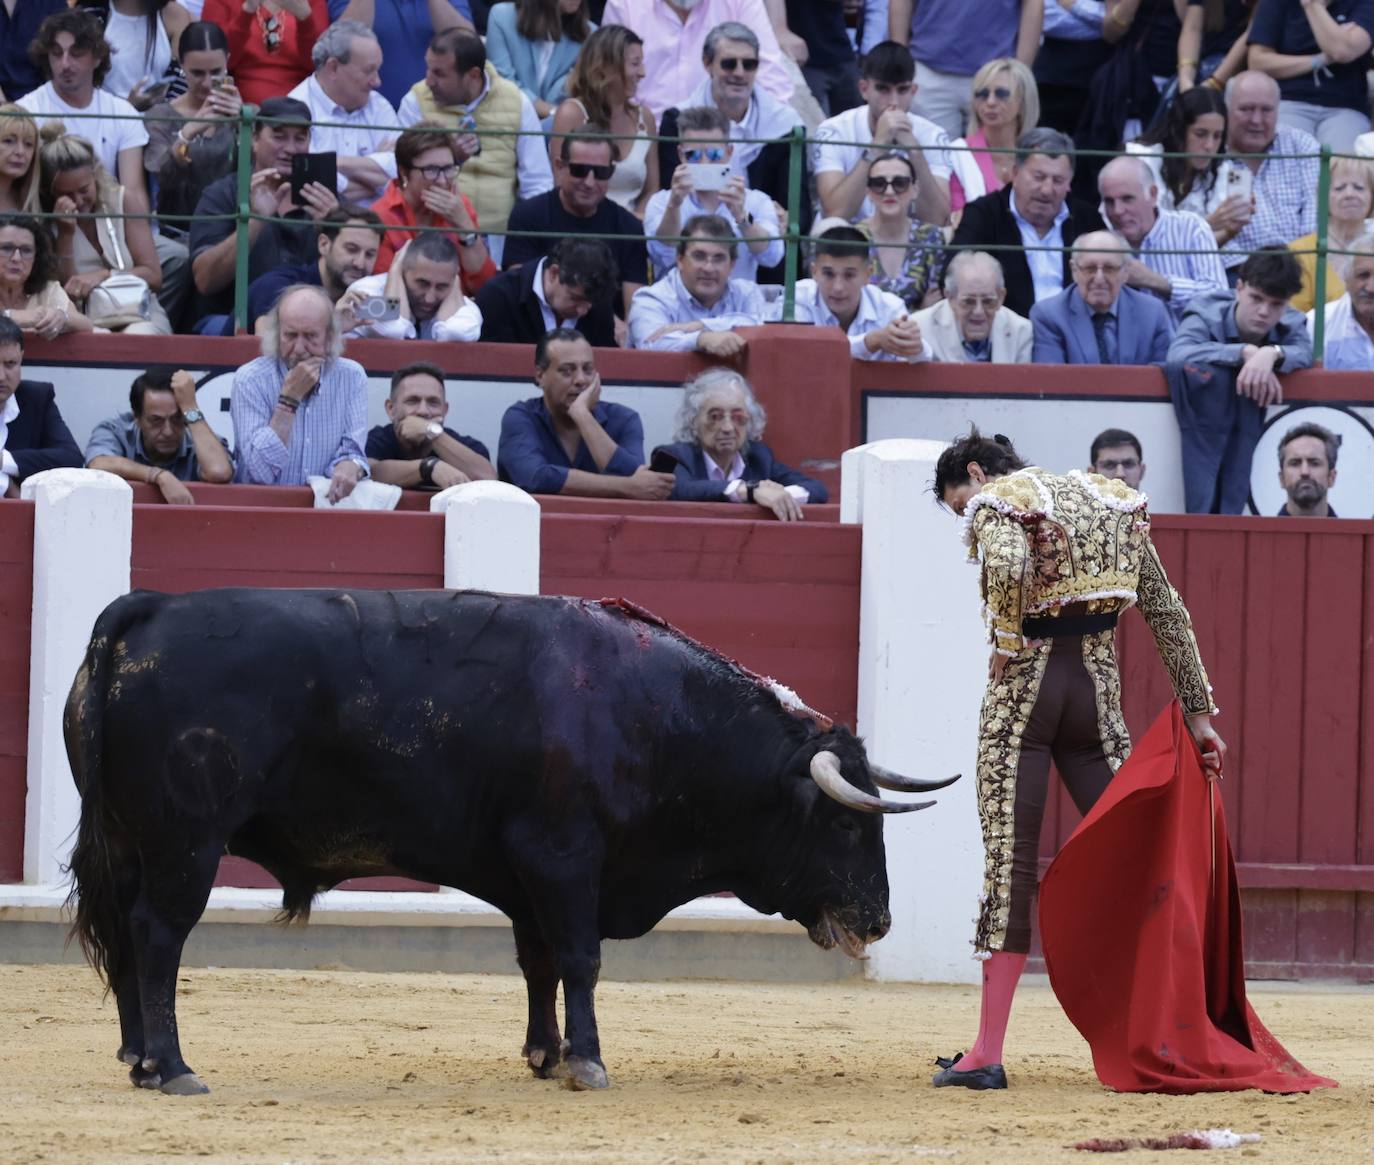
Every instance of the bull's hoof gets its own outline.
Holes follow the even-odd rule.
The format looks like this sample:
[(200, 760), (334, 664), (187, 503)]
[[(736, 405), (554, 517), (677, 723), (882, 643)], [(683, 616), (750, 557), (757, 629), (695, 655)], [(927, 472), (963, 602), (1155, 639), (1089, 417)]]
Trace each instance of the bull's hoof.
[(142, 1054), (126, 1046), (121, 1046), (117, 1052), (117, 1059), (126, 1065), (132, 1067), (137, 1066), (142, 1060)]
[(130, 1068), (129, 1077), (130, 1081), (135, 1087), (152, 1090), (161, 1088), (161, 1076), (155, 1071), (150, 1071), (144, 1068), (140, 1064), (136, 1064)]
[(571, 1090), (597, 1090), (609, 1087), (609, 1081), (605, 1068), (598, 1062), (580, 1057), (565, 1057), (561, 1064), (559, 1074), (563, 1079), (565, 1086)]
[(210, 1090), (193, 1072), (188, 1072), (160, 1084), (160, 1091), (167, 1095), (186, 1096), (207, 1094)]
[(521, 1049), (528, 1065), (536, 1077), (542, 1079), (551, 1079), (562, 1075), (560, 1063), (569, 1050), (570, 1042), (564, 1038), (555, 1049), (527, 1044)]

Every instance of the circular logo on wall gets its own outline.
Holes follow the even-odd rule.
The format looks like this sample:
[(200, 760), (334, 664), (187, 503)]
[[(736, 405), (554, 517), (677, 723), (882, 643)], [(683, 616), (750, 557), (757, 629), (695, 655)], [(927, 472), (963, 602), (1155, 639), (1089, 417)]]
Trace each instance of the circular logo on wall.
[(1368, 518), (1374, 513), (1374, 493), (1368, 484), (1374, 480), (1374, 428), (1364, 416), (1349, 408), (1332, 405), (1299, 404), (1278, 413), (1267, 421), (1255, 450), (1252, 462), (1249, 506), (1252, 513), (1268, 516), (1277, 515), (1288, 498), (1280, 480), (1278, 445), (1290, 431), (1301, 424), (1316, 423), (1341, 437), (1336, 468), (1337, 479), (1328, 496), (1328, 503), (1339, 517)]

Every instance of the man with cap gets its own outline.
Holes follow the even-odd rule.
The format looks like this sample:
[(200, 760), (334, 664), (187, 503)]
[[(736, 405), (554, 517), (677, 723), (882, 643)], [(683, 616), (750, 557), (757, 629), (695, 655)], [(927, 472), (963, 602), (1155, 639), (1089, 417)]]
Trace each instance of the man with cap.
[[(247, 227), (250, 244), (248, 277), (250, 281), (285, 264), (304, 265), (316, 255), (316, 222), (339, 203), (335, 191), (317, 183), (306, 184), (301, 191), (301, 204), (294, 203), (290, 178), (293, 157), (310, 151), (311, 117), (308, 106), (292, 97), (272, 97), (262, 103), (252, 139), (252, 173), (249, 198), (254, 215), (291, 219), (286, 223), (253, 218)], [(238, 227), (233, 218), (238, 212), (237, 177), (231, 173), (210, 184), (201, 195), (189, 233), (193, 281), (202, 301), (197, 332), (231, 331), (223, 318), (216, 322), (212, 316), (232, 314)]]

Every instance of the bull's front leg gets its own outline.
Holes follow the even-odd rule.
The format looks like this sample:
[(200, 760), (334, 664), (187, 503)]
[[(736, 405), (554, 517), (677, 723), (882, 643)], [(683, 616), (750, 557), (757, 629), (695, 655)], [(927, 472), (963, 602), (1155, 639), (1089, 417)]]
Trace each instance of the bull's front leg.
[(564, 1076), (569, 1087), (575, 1089), (598, 1089), (608, 1087), (609, 1081), (601, 1058), (594, 1004), (594, 995), (600, 968), (600, 942), (594, 928), (590, 934), (572, 937), (557, 949), (556, 954), (564, 991), (566, 1032), (568, 1047), (562, 1063)]
[(534, 1074), (542, 1078), (550, 1078), (558, 1073), (563, 1048), (558, 1021), (556, 1001), (559, 974), (553, 954), (536, 924), (528, 921), (512, 921), (518, 962), (526, 980), (528, 999), (528, 1019), (526, 1040), (522, 1053)]

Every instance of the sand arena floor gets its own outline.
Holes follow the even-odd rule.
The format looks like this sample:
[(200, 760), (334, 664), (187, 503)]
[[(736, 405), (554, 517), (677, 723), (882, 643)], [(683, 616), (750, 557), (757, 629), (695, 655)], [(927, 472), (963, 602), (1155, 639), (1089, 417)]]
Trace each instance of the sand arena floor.
[(1023, 990), (1011, 1026), (1010, 1092), (983, 1094), (929, 1088), (932, 1057), (963, 1046), (977, 1023), (973, 989), (856, 985), (604, 984), (598, 994), (603, 1048), (613, 1087), (604, 1093), (573, 1093), (530, 1076), (517, 1055), (523, 1036), (524, 992), (518, 977), (191, 969), (182, 974), (180, 1020), (186, 1057), (213, 1089), (207, 1098), (171, 1098), (132, 1089), (114, 1055), (118, 1040), (116, 1011), (85, 967), (0, 967), (0, 1162), (102, 1162), (467, 1162), (846, 1162), (861, 1165), (931, 1159), (986, 1163), (1117, 1160), (1067, 1151), (1065, 1145), (1088, 1136), (1156, 1134), (1223, 1125), (1264, 1134), (1262, 1145), (1220, 1154), (1238, 1162), (1374, 1162), (1374, 989), (1254, 989), (1257, 1011), (1307, 1066), (1342, 1080), (1339, 1091), (1273, 1098), (1252, 1092), (1181, 1098), (1113, 1095), (1098, 1086), (1084, 1045), (1042, 985)]

